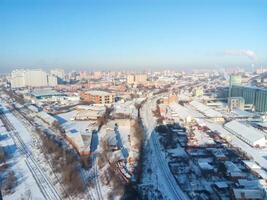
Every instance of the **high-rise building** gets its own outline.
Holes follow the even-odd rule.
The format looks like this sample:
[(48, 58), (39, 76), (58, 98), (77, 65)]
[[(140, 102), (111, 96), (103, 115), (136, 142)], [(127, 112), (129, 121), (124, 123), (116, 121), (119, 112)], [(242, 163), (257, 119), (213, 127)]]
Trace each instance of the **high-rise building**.
[(145, 84), (147, 81), (147, 74), (136, 74), (134, 75), (128, 75), (127, 78), (127, 83), (130, 84), (137, 84), (135, 85), (141, 84)]
[(54, 75), (50, 74), (47, 76), (48, 80), (48, 86), (55, 87), (53, 86), (57, 86), (58, 82), (58, 77)]
[(26, 86), (35, 87), (41, 87), (48, 86), (48, 84), (47, 73), (44, 71), (40, 69), (33, 69), (29, 70), (26, 70), (25, 74), (25, 78)]
[(230, 92), (231, 94), (232, 86), (237, 86), (241, 85), (242, 81), (241, 76), (239, 75), (232, 74), (231, 76), (230, 74), (229, 85), (229, 93), (228, 97), (231, 97)]
[(135, 76), (133, 75), (128, 75), (127, 78), (127, 83), (130, 84), (134, 84), (135, 80)]
[(50, 73), (55, 76), (63, 80), (65, 79), (65, 71), (62, 69), (54, 69), (50, 70)]
[(245, 101), (246, 104), (253, 104), (255, 108), (255, 111), (260, 112), (267, 112), (267, 90), (262, 88), (253, 87), (237, 86), (232, 86), (230, 92), (230, 97), (243, 97)]
[(10, 81), (12, 89), (13, 88), (25, 87), (26, 86), (25, 79), (25, 70), (13, 70), (11, 73)]
[(136, 75), (135, 76), (135, 83), (138, 84), (143, 84), (147, 82), (147, 74), (138, 74)]
[(229, 97), (228, 100), (228, 107), (231, 112), (233, 110), (236, 109), (244, 110), (245, 102), (244, 98), (242, 97)]
[(241, 75), (230, 75), (229, 83), (230, 87), (234, 85), (241, 85), (242, 81), (242, 79)]
[(57, 83), (56, 79), (54, 77), (50, 77), (46, 72), (40, 69), (22, 69), (18, 70), (13, 70), (11, 73), (10, 83), (12, 88), (31, 87), (38, 87), (55, 86)]
[(267, 72), (267, 68), (266, 68), (260, 67), (262, 68), (258, 68), (255, 70), (256, 74), (259, 74)]

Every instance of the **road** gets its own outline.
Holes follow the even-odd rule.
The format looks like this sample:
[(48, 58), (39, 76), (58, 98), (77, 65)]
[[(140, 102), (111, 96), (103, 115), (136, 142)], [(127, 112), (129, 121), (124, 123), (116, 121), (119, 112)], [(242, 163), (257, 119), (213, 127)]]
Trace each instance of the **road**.
[(156, 102), (160, 97), (160, 95), (158, 96), (148, 100), (144, 105), (142, 108), (141, 116), (146, 132), (146, 140), (149, 142), (146, 144), (150, 145), (151, 149), (156, 156), (153, 157), (153, 162), (158, 166), (160, 173), (161, 177), (164, 181), (163, 185), (166, 191), (167, 192), (163, 195), (167, 195), (170, 199), (177, 200), (183, 200), (188, 199), (188, 198), (181, 189), (174, 178), (170, 170), (167, 162), (161, 150), (156, 133), (154, 130), (157, 124), (152, 112), (155, 108)]

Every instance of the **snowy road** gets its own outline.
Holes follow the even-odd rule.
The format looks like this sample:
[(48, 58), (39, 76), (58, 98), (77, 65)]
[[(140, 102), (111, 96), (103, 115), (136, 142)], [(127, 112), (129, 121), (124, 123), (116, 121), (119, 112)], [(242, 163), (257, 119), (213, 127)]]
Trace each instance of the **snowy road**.
[(161, 151), (158, 139), (154, 130), (157, 124), (152, 112), (155, 108), (156, 102), (157, 100), (160, 96), (156, 97), (152, 99), (147, 101), (142, 108), (141, 116), (147, 133), (146, 138), (149, 142), (148, 144), (150, 145), (152, 152), (157, 156), (153, 156), (154, 159), (152, 160), (159, 169), (159, 173), (160, 177), (159, 178), (165, 183), (161, 183), (163, 184), (165, 190), (163, 194), (168, 196), (168, 198), (175, 200), (181, 200), (188, 199), (188, 198), (181, 189), (174, 178), (170, 170), (166, 160), (164, 156)]

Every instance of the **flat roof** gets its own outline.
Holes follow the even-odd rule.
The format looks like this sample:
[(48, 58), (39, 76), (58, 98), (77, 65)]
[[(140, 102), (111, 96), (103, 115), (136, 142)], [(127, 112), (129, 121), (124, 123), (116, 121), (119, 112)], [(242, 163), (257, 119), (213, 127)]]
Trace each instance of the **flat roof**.
[(91, 91), (86, 91), (85, 93), (93, 95), (97, 95), (101, 96), (106, 95), (112, 95), (112, 93), (104, 91), (97, 90), (93, 90)]
[(250, 112), (238, 109), (236, 109), (232, 111), (231, 110), (230, 115), (232, 115), (238, 117), (254, 117), (255, 115), (255, 114)]
[(248, 86), (236, 85), (231, 86), (234, 87), (239, 87), (251, 89), (259, 90), (267, 92), (267, 89), (265, 88), (253, 86)]
[(227, 130), (221, 125), (216, 123), (211, 123), (213, 122), (206, 121), (206, 123), (207, 127), (213, 131), (217, 132), (220, 136), (228, 140), (229, 143), (240, 148), (244, 151), (251, 157), (253, 158), (256, 163), (265, 169), (266, 169), (267, 163), (267, 152), (263, 150), (254, 148), (236, 136), (232, 133)]
[(47, 96), (63, 96), (66, 94), (61, 93), (51, 89), (44, 89), (40, 90), (35, 90), (31, 92), (32, 95), (36, 97)]
[(262, 132), (247, 124), (244, 124), (236, 120), (232, 120), (234, 121), (229, 122), (224, 125), (225, 127), (226, 128), (232, 131), (236, 134), (253, 143), (258, 141), (266, 137), (264, 136), (263, 132)]
[(204, 104), (197, 101), (193, 101), (189, 103), (191, 104), (189, 105), (191, 105), (197, 109), (197, 110), (201, 112), (208, 117), (222, 117), (222, 114), (220, 112), (216, 111), (209, 107)]
[(170, 107), (172, 111), (172, 115), (178, 114), (177, 115), (181, 118), (186, 119), (188, 117), (200, 118), (203, 117), (201, 114), (193, 112), (187, 108), (177, 103), (173, 103), (168, 106)]
[(243, 188), (245, 189), (233, 189), (233, 191), (235, 198), (240, 199), (263, 199), (263, 194), (262, 190), (258, 189), (247, 189)]

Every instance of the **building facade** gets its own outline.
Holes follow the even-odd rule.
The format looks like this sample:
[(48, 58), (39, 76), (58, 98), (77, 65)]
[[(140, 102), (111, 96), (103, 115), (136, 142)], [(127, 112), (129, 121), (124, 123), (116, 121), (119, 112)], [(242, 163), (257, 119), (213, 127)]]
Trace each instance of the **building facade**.
[(57, 85), (57, 82), (55, 78), (48, 74), (44, 71), (40, 69), (29, 69), (27, 70), (22, 69), (18, 70), (13, 70), (11, 73), (10, 83), (12, 88), (32, 87), (42, 87), (53, 86)]
[(245, 102), (244, 98), (242, 97), (229, 97), (228, 100), (228, 107), (231, 112), (233, 110), (236, 109), (244, 110)]
[(103, 104), (103, 105), (107, 104), (111, 104), (114, 103), (115, 99), (115, 95), (112, 93), (107, 92), (103, 91), (88, 91), (80, 94), (80, 96), (81, 100), (90, 103), (99, 104)]
[(245, 104), (253, 104), (255, 108), (255, 111), (260, 112), (267, 112), (267, 90), (265, 89), (253, 87), (237, 86), (232, 86), (230, 92), (230, 97), (243, 97), (245, 101)]
[(146, 84), (147, 82), (147, 74), (136, 74), (134, 75), (128, 75), (127, 78), (127, 83), (130, 84), (134, 84), (138, 85), (139, 84)]
[(51, 74), (63, 80), (64, 78), (65, 80), (65, 71), (62, 69), (52, 69), (50, 72)]
[(229, 83), (230, 87), (234, 85), (241, 85), (242, 81), (241, 75), (230, 75)]

